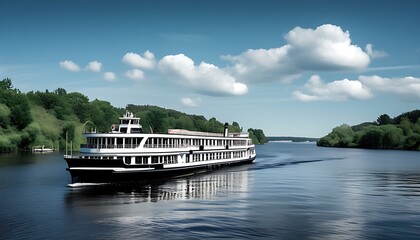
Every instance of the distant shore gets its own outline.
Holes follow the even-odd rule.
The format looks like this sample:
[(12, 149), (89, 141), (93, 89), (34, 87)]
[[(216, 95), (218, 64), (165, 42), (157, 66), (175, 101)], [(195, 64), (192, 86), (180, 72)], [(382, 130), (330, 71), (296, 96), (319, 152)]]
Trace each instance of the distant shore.
[(301, 137), (283, 136), (270, 136), (266, 138), (268, 138), (269, 142), (275, 142), (273, 141), (282, 142), (316, 142), (320, 139), (318, 138)]

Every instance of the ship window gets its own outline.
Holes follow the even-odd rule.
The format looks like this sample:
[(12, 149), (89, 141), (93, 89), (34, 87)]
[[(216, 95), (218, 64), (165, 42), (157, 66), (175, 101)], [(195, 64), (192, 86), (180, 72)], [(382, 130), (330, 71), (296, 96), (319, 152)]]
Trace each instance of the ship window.
[(122, 148), (123, 146), (123, 138), (116, 138), (116, 143), (117, 141), (116, 145), (117, 143), (117, 148)]
[(148, 157), (146, 156), (136, 156), (135, 159), (135, 163), (138, 164), (148, 164)]
[(152, 164), (159, 163), (159, 159), (158, 156), (152, 156)]
[(142, 133), (142, 129), (140, 128), (132, 128), (131, 131), (131, 133)]
[(125, 128), (121, 127), (120, 130), (120, 132), (125, 133), (127, 133), (127, 128)]
[(130, 164), (131, 162), (131, 157), (125, 157), (124, 161), (125, 163), (126, 164)]

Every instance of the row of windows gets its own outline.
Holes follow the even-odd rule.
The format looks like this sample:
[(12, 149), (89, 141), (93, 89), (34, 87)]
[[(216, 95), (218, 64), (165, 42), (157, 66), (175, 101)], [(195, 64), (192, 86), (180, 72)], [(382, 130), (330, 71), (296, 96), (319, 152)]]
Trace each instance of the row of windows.
[[(190, 139), (186, 138), (182, 139), (174, 138), (148, 138), (144, 146), (144, 147), (149, 148), (184, 148), (192, 146), (205, 146), (214, 147), (237, 146), (244, 146), (252, 144), (252, 140), (248, 139), (234, 140), (208, 139)], [(137, 148), (140, 144), (143, 138), (135, 138), (108, 137), (104, 138), (87, 138), (87, 143), (81, 145), (81, 148), (97, 148), (101, 149), (103, 148), (107, 149), (120, 148)]]
[[(167, 155), (163, 156), (134, 156), (136, 157), (128, 156), (85, 156), (81, 158), (93, 159), (114, 160), (112, 159), (123, 160), (125, 164), (174, 164), (178, 163), (178, 155)], [(186, 162), (197, 162), (202, 161), (217, 160), (238, 158), (242, 158), (250, 156), (255, 154), (255, 149), (250, 149), (246, 151), (234, 151), (224, 152), (202, 153), (194, 153), (187, 156)]]
[[(170, 155), (166, 156), (143, 156), (129, 157), (125, 157), (124, 160), (125, 164), (133, 164), (132, 159), (134, 159), (134, 164), (174, 164), (178, 163), (178, 156), (176, 155)], [(116, 158), (119, 159), (120, 157)]]
[(196, 153), (192, 154), (191, 162), (195, 162), (203, 161), (216, 160), (228, 159), (237, 158), (242, 158), (248, 156), (249, 156), (254, 153), (255, 150), (251, 149), (253, 150), (243, 151), (221, 152), (209, 153)]
[(179, 148), (193, 146), (217, 146), (221, 147), (226, 146), (244, 146), (252, 144), (252, 140), (248, 139), (238, 140), (233, 140), (211, 139), (193, 139), (185, 138), (181, 139), (175, 138), (148, 138), (146, 142), (144, 147), (149, 148)]
[(120, 122), (122, 124), (139, 124), (139, 119), (121, 119)]
[(118, 148), (135, 148), (139, 146), (143, 138), (120, 138), (109, 137), (105, 138), (87, 138), (87, 143), (81, 145), (81, 148), (105, 148), (109, 149)]
[(160, 163), (167, 164), (174, 164), (178, 163), (178, 156), (176, 155), (170, 155), (166, 156), (137, 156), (133, 157), (129, 156), (122, 157), (124, 156), (83, 156), (80, 158), (89, 159), (96, 159), (101, 160), (99, 159), (106, 160), (124, 160), (125, 165), (126, 164), (132, 164), (132, 160), (134, 160), (134, 164), (162, 164)]

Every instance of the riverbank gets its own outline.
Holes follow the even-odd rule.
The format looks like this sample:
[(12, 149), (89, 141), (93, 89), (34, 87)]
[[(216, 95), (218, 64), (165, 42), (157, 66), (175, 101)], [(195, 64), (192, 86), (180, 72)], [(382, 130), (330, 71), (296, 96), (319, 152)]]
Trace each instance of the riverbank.
[(334, 128), (331, 133), (321, 138), (317, 143), (318, 146), (329, 147), (340, 147), (376, 149), (414, 150), (420, 150), (420, 110), (415, 110), (410, 112), (404, 113), (394, 118), (390, 118), (387, 114), (380, 115), (375, 122), (368, 122), (353, 126), (345, 124)]

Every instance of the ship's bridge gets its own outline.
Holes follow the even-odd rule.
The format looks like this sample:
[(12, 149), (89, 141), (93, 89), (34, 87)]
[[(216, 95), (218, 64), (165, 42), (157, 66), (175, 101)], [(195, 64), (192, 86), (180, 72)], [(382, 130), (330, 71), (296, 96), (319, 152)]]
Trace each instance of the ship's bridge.
[(118, 127), (118, 132), (115, 125), (112, 126), (112, 132), (115, 133), (142, 133), (142, 127), (140, 124), (140, 118), (136, 117), (135, 117), (133, 113), (127, 111), (123, 116), (123, 117), (118, 118), (120, 119), (120, 124)]

